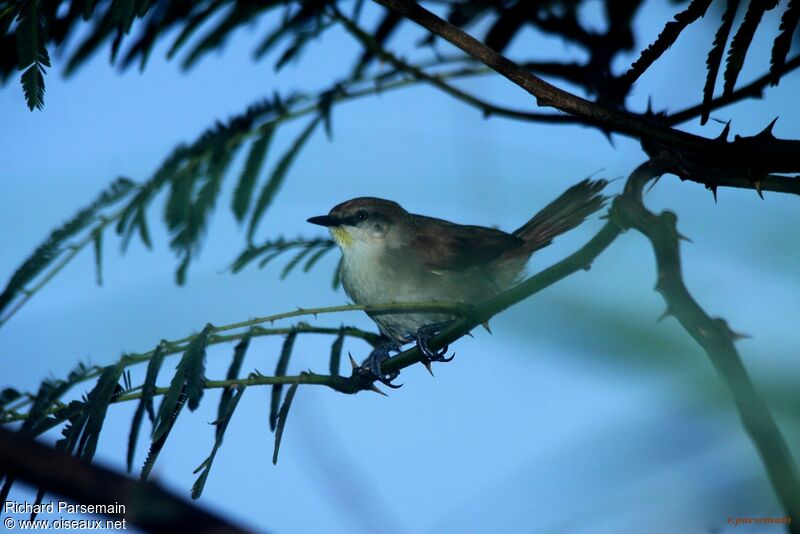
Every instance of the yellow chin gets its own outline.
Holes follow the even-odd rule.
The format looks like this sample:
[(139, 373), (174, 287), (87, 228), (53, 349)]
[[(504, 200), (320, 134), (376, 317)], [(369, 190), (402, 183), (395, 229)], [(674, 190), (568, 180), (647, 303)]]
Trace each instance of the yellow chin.
[(340, 247), (346, 247), (351, 245), (353, 241), (353, 237), (344, 229), (340, 227), (329, 228), (334, 239)]

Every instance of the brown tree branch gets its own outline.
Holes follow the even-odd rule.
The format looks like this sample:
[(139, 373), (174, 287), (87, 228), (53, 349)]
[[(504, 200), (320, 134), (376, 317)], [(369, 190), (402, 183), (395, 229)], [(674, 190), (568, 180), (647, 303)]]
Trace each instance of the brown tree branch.
[(216, 533), (244, 533), (249, 531), (174, 495), (155, 483), (145, 482), (121, 475), (106, 468), (83, 461), (38, 442), (27, 439), (5, 428), (0, 428), (0, 471), (76, 502), (91, 505), (102, 505), (119, 504), (124, 505), (124, 513), (106, 514), (115, 519), (124, 520), (148, 532), (166, 533), (181, 532)]
[(534, 96), (539, 106), (550, 106), (569, 114), (581, 117), (588, 123), (596, 125), (610, 131), (640, 139), (649, 154), (659, 153), (665, 145), (673, 150), (690, 154), (692, 158), (738, 165), (744, 169), (756, 169), (762, 173), (800, 172), (800, 142), (796, 141), (773, 139), (769, 144), (750, 142), (753, 138), (739, 139), (730, 143), (716, 141), (670, 128), (653, 119), (610, 108), (589, 101), (560, 89), (546, 82), (411, 0), (373, 0), (378, 3), (401, 14), (454, 45), (496, 71)]
[[(652, 177), (634, 174), (627, 183), (623, 194), (616, 199), (612, 207), (612, 218), (624, 226), (635, 228), (650, 240), (655, 254), (658, 278), (656, 289), (666, 301), (668, 314), (674, 315), (683, 327), (705, 351), (731, 392), (742, 423), (760, 455), (777, 496), (792, 519), (790, 526), (792, 533), (800, 532), (800, 486), (795, 465), (785, 441), (764, 400), (760, 397), (737, 352), (733, 342), (740, 336), (731, 330), (723, 319), (710, 317), (691, 296), (682, 279), (679, 244), (680, 236), (676, 228), (677, 217), (668, 210), (656, 216), (644, 206), (642, 196), (645, 185)], [(662, 161), (653, 161), (663, 172), (670, 167)]]

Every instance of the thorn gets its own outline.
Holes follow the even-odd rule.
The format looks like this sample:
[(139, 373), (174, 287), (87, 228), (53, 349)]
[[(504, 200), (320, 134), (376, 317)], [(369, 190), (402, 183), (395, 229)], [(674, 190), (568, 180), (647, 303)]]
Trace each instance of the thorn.
[(647, 108), (645, 114), (648, 115), (654, 115), (654, 113), (652, 105), (652, 95), (648, 96), (647, 104)]
[(388, 396), (385, 392), (381, 391), (374, 383), (370, 385), (369, 390), (374, 391), (374, 392), (386, 397), (388, 397)]
[(672, 315), (673, 315), (671, 310), (670, 310), (668, 306), (661, 315), (656, 319), (655, 324), (659, 323), (668, 317)]
[(754, 182), (754, 187), (758, 194), (761, 199), (763, 200), (764, 198), (762, 190), (762, 185), (760, 180), (758, 180)]
[(689, 238), (676, 230), (676, 233), (679, 240), (685, 241), (689, 243), (693, 243), (693, 241)]
[(714, 200), (715, 204), (717, 204), (717, 185), (707, 185), (708, 189), (711, 190)]
[(606, 129), (601, 129), (601, 131), (604, 135), (611, 146), (612, 148), (616, 148), (611, 134), (611, 131)]
[(767, 126), (767, 127), (754, 137), (761, 137), (774, 138), (772, 131), (778, 119), (777, 115)]
[(436, 377), (435, 376), (432, 370), (431, 363), (426, 361), (422, 361), (423, 364), (432, 377)]
[(349, 351), (348, 352), (348, 356), (353, 370), (355, 370), (359, 368), (358, 364), (356, 362)]
[(746, 339), (752, 339), (752, 336), (744, 333), (736, 332), (731, 330), (731, 338), (734, 342), (739, 340)]
[(490, 334), (492, 334), (492, 332), (489, 326), (489, 322), (487, 321), (486, 321), (482, 323), (481, 324), (486, 331)]
[(716, 139), (717, 141), (726, 142), (727, 142), (727, 138), (729, 134), (731, 121), (728, 121), (720, 134)]
[(468, 332), (464, 335), (470, 336), (469, 337), (474, 339), (474, 335), (470, 332)]
[(723, 333), (724, 333), (727, 338), (733, 342), (743, 339), (749, 339), (753, 338), (750, 335), (737, 332), (731, 329), (727, 322), (721, 318), (717, 318), (713, 320)]

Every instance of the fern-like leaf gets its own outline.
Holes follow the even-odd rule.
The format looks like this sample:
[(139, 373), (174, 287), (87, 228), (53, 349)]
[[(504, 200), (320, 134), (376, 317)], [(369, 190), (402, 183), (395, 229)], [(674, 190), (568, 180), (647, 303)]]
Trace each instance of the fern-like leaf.
[(758, 27), (765, 12), (775, 8), (779, 0), (750, 0), (741, 25), (732, 39), (728, 53), (724, 75), (724, 87), (723, 94), (728, 95), (733, 92), (735, 85), (744, 63), (745, 57)]
[(289, 150), (285, 153), (276, 166), (270, 178), (261, 191), (258, 198), (252, 214), (248, 230), (248, 239), (252, 240), (254, 233), (261, 218), (271, 203), (282, 184), (291, 165), (303, 146), (309, 138), (320, 121), (320, 117), (316, 116), (306, 127), (293, 143)]
[(619, 81), (629, 87), (658, 59), (673, 45), (684, 29), (705, 15), (712, 0), (692, 0), (685, 10), (675, 15), (673, 20), (668, 22), (655, 41), (642, 51), (640, 56)]
[[(275, 442), (272, 463), (276, 465), (284, 431), (287, 417), (297, 389), (299, 385), (299, 381), (291, 385), (287, 393), (283, 403), (277, 416), (277, 426), (275, 429)], [(300, 373), (300, 377), (302, 377), (304, 373)]]
[[(245, 337), (241, 339), (234, 349), (234, 354), (226, 376), (227, 381), (233, 380), (237, 378), (241, 369), (242, 363), (250, 342), (250, 332)], [(218, 411), (217, 420), (221, 420), (227, 412), (229, 404), (233, 395), (233, 388), (226, 388), (221, 395)]]
[(167, 58), (170, 59), (173, 57), (195, 32), (198, 28), (221, 8), (226, 5), (225, 1), (217, 0), (210, 3), (198, 12), (191, 16), (186, 23), (180, 33), (171, 46), (167, 54)]
[(176, 420), (186, 402), (187, 396), (185, 392), (181, 390), (174, 404), (173, 411), (165, 416), (161, 421), (165, 421), (165, 426), (163, 431), (157, 439), (153, 439), (142, 469), (141, 476), (141, 480), (146, 480), (149, 476), (160, 452), (162, 450), (168, 436), (173, 427)]
[(45, 68), (50, 66), (49, 54), (46, 47), (47, 37), (44, 19), (39, 10), (39, 0), (26, 0), (20, 12), (16, 33), (18, 64), (19, 70), (24, 70), (21, 80), (27, 104), (30, 110), (41, 109), (44, 103), (44, 80)]
[(344, 339), (344, 330), (340, 329), (339, 333), (336, 338), (331, 347), (331, 353), (329, 365), (329, 371), (332, 376), (339, 376), (341, 358)]
[(716, 33), (711, 50), (710, 50), (706, 61), (707, 65), (707, 76), (703, 92), (703, 99), (701, 119), (701, 124), (705, 124), (708, 120), (711, 108), (711, 103), (716, 82), (725, 47), (741, 0), (727, 0), (727, 6), (722, 18), (721, 24)]
[(102, 245), (103, 233), (102, 228), (98, 227), (92, 232), (93, 240), (93, 247), (95, 255), (95, 260), (96, 282), (98, 286), (103, 286), (102, 263)]
[(200, 497), (202, 492), (215, 457), (222, 443), (224, 435), (230, 420), (246, 388), (243, 384), (236, 388), (236, 392), (225, 406), (225, 410), (215, 423), (216, 428), (215, 435), (215, 441), (211, 452), (208, 458), (193, 472), (196, 474), (202, 470), (200, 475), (193, 485), (191, 491), (192, 500)]
[(90, 392), (86, 405), (88, 416), (77, 452), (78, 456), (84, 460), (89, 461), (93, 458), (105, 418), (108, 407), (119, 387), (118, 383), (125, 366), (121, 361), (119, 364), (107, 367), (101, 375), (94, 389)]
[[(275, 376), (285, 376), (293, 347), (297, 335), (297, 331), (292, 331), (287, 336), (284, 342), (279, 360), (276, 367)], [(274, 384), (272, 387), (270, 417), (269, 421), (271, 430), (275, 431), (279, 410), (283, 384)]]
[(162, 342), (154, 351), (148, 363), (145, 379), (142, 387), (141, 396), (134, 415), (129, 436), (126, 463), (127, 461), (127, 471), (131, 473), (139, 433), (144, 413), (147, 412), (152, 423), (155, 419), (153, 404), (153, 399), (155, 392), (156, 384), (156, 380), (165, 356)]
[(203, 388), (205, 365), (205, 352), (211, 325), (207, 326), (189, 343), (177, 367), (176, 372), (171, 381), (168, 390), (163, 397), (156, 420), (152, 441), (157, 442), (171, 427), (173, 415), (178, 404), (178, 400), (183, 394), (187, 397), (190, 410), (196, 409), (203, 394)]
[(125, 178), (119, 178), (107, 189), (101, 193), (95, 201), (86, 208), (80, 211), (63, 225), (54, 231), (50, 235), (14, 273), (0, 296), (0, 312), (4, 309), (24, 287), (56, 259), (62, 251), (66, 240), (72, 237), (87, 227), (97, 216), (102, 209), (116, 202), (128, 194), (135, 183)]
[(793, 36), (800, 22), (800, 0), (789, 0), (787, 8), (781, 18), (780, 29), (780, 33), (774, 42), (771, 57), (771, 65), (770, 69), (771, 79), (771, 83), (773, 86), (779, 83), (786, 60), (791, 47)]
[(245, 164), (243, 171), (235, 188), (232, 205), (232, 209), (237, 221), (242, 222), (250, 204), (258, 174), (263, 166), (274, 130), (273, 126), (269, 125), (251, 145)]

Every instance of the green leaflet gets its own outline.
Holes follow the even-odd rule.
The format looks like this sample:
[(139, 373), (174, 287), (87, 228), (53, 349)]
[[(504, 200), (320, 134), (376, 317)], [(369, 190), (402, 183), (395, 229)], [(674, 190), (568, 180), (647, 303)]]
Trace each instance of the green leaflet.
[(248, 232), (248, 240), (252, 240), (253, 235), (262, 216), (271, 203), (283, 182), (290, 167), (302, 147), (311, 135), (321, 119), (319, 115), (311, 120), (289, 149), (283, 156), (278, 163), (268, 181), (262, 189), (260, 193), (253, 211), (249, 225)]
[(712, 47), (709, 53), (706, 61), (707, 65), (707, 75), (703, 93), (703, 108), (701, 118), (701, 124), (705, 124), (708, 120), (710, 112), (710, 107), (719, 69), (726, 44), (739, 6), (740, 0), (728, 0), (726, 9), (723, 15), (721, 24), (715, 35)]
[(66, 240), (78, 234), (96, 219), (99, 211), (123, 198), (132, 190), (134, 183), (126, 178), (118, 178), (87, 207), (80, 211), (63, 225), (52, 232), (48, 237), (23, 263), (14, 273), (0, 296), (0, 312), (11, 302), (27, 283), (31, 281), (56, 259), (61, 254)]
[(146, 480), (150, 473), (160, 452), (163, 447), (170, 432), (187, 399), (186, 393), (181, 390), (174, 405), (173, 411), (165, 416), (165, 429), (158, 439), (154, 438), (152, 442), (140, 476), (142, 480)]
[(785, 65), (787, 56), (791, 48), (794, 33), (800, 22), (800, 0), (789, 0), (788, 6), (781, 18), (780, 28), (780, 32), (773, 44), (770, 72), (772, 79), (772, 85), (777, 85), (781, 77), (781, 71)]
[(19, 23), (15, 33), (17, 48), (18, 68), (25, 71), (21, 77), (21, 81), (27, 104), (30, 110), (43, 108), (44, 88), (44, 79), (45, 67), (50, 67), (50, 61), (46, 46), (47, 36), (43, 17), (39, 10), (39, 0), (26, 0), (19, 16)]
[(108, 406), (117, 390), (120, 377), (125, 367), (124, 361), (104, 369), (95, 387), (88, 396), (85, 408), (88, 414), (86, 422), (76, 454), (84, 460), (89, 461), (93, 458), (105, 418)]
[[(196, 474), (202, 470), (200, 475), (192, 487), (190, 496), (194, 499), (200, 498), (214, 459), (218, 450), (222, 443), (225, 431), (232, 416), (246, 387), (247, 386), (241, 385), (236, 388), (236, 392), (225, 406), (224, 411), (215, 423), (216, 427), (215, 436), (215, 441), (211, 452), (208, 458), (193, 472)], [(222, 402), (219, 410), (223, 409)], [(227, 388), (225, 394), (230, 390)]]
[(133, 418), (131, 428), (129, 435), (127, 455), (127, 471), (131, 472), (135, 453), (136, 445), (144, 413), (147, 412), (152, 423), (155, 419), (153, 404), (153, 397), (155, 392), (156, 380), (164, 358), (164, 344), (160, 343), (156, 348), (148, 363), (145, 379), (142, 388), (142, 393)]
[[(299, 384), (299, 380), (291, 385), (288, 391), (278, 414), (277, 427), (275, 430), (275, 442), (272, 462), (277, 465), (278, 456), (287, 417), (297, 389)], [(305, 374), (301, 373), (299, 379)]]
[(93, 247), (95, 255), (96, 282), (98, 286), (103, 286), (102, 265), (102, 245), (103, 233), (102, 228), (99, 227), (92, 231), (93, 241)]
[(724, 73), (724, 89), (723, 94), (729, 94), (733, 91), (736, 81), (743, 66), (745, 58), (753, 38), (765, 12), (776, 7), (778, 0), (751, 0), (748, 5), (741, 25), (731, 41), (726, 62), (726, 67)]
[(639, 58), (632, 64), (630, 68), (620, 80), (629, 87), (659, 58), (673, 45), (684, 29), (705, 15), (710, 5), (713, 0), (692, 0), (685, 10), (675, 15), (674, 20), (668, 22), (655, 41), (643, 50)]
[(178, 409), (180, 397), (185, 393), (190, 410), (196, 409), (203, 394), (205, 348), (207, 344), (208, 336), (212, 327), (210, 323), (189, 343), (178, 365), (168, 390), (163, 397), (156, 420), (153, 436), (153, 443), (157, 442), (170, 430)]
[[(233, 380), (237, 378), (241, 369), (242, 362), (250, 342), (251, 331), (243, 338), (237, 344), (234, 350), (234, 354), (226, 376), (226, 380)], [(218, 411), (217, 419), (221, 420), (228, 409), (228, 404), (230, 403), (233, 392), (232, 388), (225, 388), (221, 396)]]
[(264, 130), (258, 138), (251, 144), (243, 171), (235, 189), (232, 204), (232, 209), (237, 221), (242, 222), (249, 206), (253, 193), (257, 177), (263, 165), (275, 128), (270, 124)]
[(323, 245), (315, 254), (310, 257), (306, 263), (303, 268), (303, 272), (305, 273), (309, 272), (314, 265), (328, 252), (333, 249), (333, 244), (332, 242), (328, 245)]
[(329, 371), (332, 376), (338, 376), (339, 374), (343, 342), (344, 342), (344, 330), (340, 329), (339, 333), (332, 345), (329, 367)]
[[(285, 376), (294, 343), (297, 336), (297, 331), (292, 331), (287, 336), (284, 342), (279, 360), (276, 367), (275, 377)], [(270, 421), (270, 427), (273, 432), (276, 428), (283, 384), (274, 384), (272, 387), (271, 398)]]
[(293, 257), (285, 266), (280, 275), (280, 279), (285, 279), (296, 266), (307, 256), (313, 251), (313, 245), (308, 245)]

